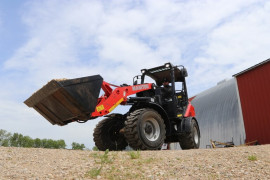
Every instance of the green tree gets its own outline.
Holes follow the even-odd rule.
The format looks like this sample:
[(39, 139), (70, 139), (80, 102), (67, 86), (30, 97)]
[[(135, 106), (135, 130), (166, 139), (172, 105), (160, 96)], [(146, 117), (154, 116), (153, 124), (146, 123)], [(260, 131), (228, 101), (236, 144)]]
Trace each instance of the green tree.
[(5, 146), (6, 147), (10, 146), (10, 143), (11, 133), (8, 133), (7, 131), (0, 129), (0, 146)]
[(44, 148), (48, 148), (48, 144), (47, 146), (48, 142), (47, 144), (47, 139), (42, 139), (41, 142), (42, 146), (40, 147)]
[(41, 139), (37, 138), (35, 139), (34, 140), (34, 147), (37, 148), (41, 148), (42, 147), (42, 143)]
[(23, 136), (22, 134), (14, 133), (10, 138), (10, 146), (15, 147), (33, 147), (34, 145), (34, 141), (31, 137), (27, 136)]
[(31, 148), (29, 147), (34, 147), (34, 141), (31, 137), (27, 136), (22, 136), (21, 145), (21, 147), (26, 147)]
[(85, 146), (84, 144), (81, 144), (74, 142), (72, 144), (72, 149), (75, 150), (82, 150), (86, 147)]
[(52, 139), (48, 139), (47, 144), (47, 148), (54, 148), (55, 146), (54, 141)]
[[(34, 139), (28, 136), (23, 136), (22, 134), (16, 133), (12, 134), (7, 132), (7, 131), (0, 129), (0, 146), (4, 146), (21, 147), (26, 147), (45, 148), (64, 149), (66, 148), (66, 144), (64, 140), (41, 139), (38, 138)], [(86, 147), (82, 144), (80, 145), (79, 143), (79, 148), (82, 149)]]
[(15, 133), (11, 136), (10, 141), (10, 146), (14, 147), (18, 147), (15, 145), (17, 145), (18, 133)]
[(95, 146), (91, 149), (94, 151), (98, 151), (100, 150), (96, 147), (98, 146)]
[(20, 134), (16, 133), (15, 133), (11, 136), (10, 141), (10, 146), (15, 147), (20, 147), (19, 141), (20, 143), (19, 138), (21, 138)]
[(66, 148), (66, 144), (64, 140), (59, 140), (57, 141), (58, 145), (58, 148), (61, 149), (65, 149)]

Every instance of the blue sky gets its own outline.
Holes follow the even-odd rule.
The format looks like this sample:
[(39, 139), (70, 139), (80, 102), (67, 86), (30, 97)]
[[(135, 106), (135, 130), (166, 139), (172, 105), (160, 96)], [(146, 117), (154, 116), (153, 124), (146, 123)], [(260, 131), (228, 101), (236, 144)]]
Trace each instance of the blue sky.
[[(158, 66), (169, 61), (177, 65), (181, 64), (187, 67), (189, 74), (187, 81), (190, 96), (194, 95), (214, 86), (220, 81), (270, 57), (270, 2), (261, 0), (234, 0), (170, 1), (166, 0), (133, 1), (129, 0), (107, 1), (82, 0), (72, 1), (57, 0), (51, 1), (34, 0), (24, 1), (15, 0), (11, 1), (3, 0), (0, 4), (0, 78), (3, 86), (0, 90), (0, 128), (12, 132), (18, 132), (33, 137), (63, 139), (69, 144), (73, 141), (83, 143), (89, 148), (94, 145), (92, 138), (93, 129), (99, 120), (90, 121), (85, 124), (70, 124), (64, 127), (53, 126), (35, 111), (24, 105), (23, 101), (53, 78), (74, 78), (92, 75), (101, 74), (106, 81), (116, 84), (126, 83), (131, 85), (133, 76), (140, 74), (140, 69)], [(115, 112), (127, 111), (127, 108), (118, 107)]]

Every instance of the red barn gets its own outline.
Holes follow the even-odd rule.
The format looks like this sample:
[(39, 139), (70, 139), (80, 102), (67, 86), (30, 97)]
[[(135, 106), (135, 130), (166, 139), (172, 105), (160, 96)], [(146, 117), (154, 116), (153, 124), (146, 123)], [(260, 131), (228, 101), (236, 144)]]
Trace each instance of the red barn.
[(270, 144), (270, 59), (269, 59), (262, 62), (239, 73), (234, 75), (237, 81), (239, 95), (244, 123), (246, 135), (246, 143), (257, 139), (260, 144)]

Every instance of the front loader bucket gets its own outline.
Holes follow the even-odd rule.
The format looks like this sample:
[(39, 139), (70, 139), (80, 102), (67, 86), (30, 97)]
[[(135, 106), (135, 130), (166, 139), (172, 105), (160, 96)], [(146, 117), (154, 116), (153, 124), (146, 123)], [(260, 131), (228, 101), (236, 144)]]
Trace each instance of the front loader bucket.
[(74, 121), (77, 120), (85, 121), (90, 119), (91, 113), (95, 111), (100, 90), (102, 85), (103, 79), (100, 75), (94, 75), (96, 76), (91, 76), (74, 79), (56, 80), (52, 80), (43, 87), (36, 92), (24, 102), (27, 106), (32, 107), (48, 120), (50, 123), (55, 124), (62, 126)]

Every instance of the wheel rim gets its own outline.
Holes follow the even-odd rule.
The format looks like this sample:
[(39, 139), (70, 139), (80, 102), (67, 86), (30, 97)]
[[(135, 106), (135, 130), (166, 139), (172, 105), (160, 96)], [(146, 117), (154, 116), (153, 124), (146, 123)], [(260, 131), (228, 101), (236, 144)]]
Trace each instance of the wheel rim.
[(154, 118), (149, 118), (151, 119), (147, 119), (143, 124), (143, 132), (147, 140), (151, 141), (155, 141), (159, 138), (160, 134), (160, 127), (158, 123)]
[(195, 126), (194, 128), (194, 140), (195, 144), (198, 144), (199, 142), (199, 137), (198, 130)]

